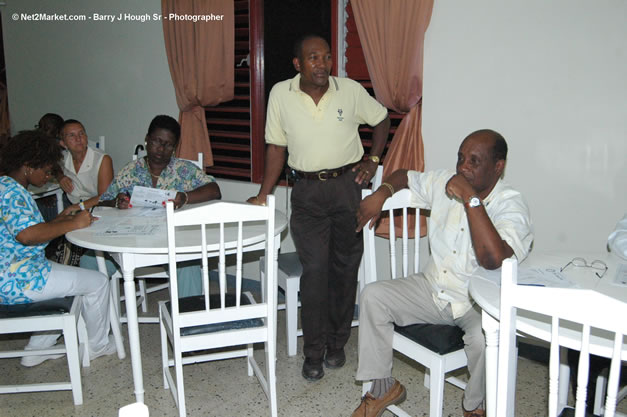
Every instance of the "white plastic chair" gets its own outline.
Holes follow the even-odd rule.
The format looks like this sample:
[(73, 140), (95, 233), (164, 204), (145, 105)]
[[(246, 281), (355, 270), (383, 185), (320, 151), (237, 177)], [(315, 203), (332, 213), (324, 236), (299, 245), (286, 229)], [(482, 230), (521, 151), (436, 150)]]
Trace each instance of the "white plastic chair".
[[(266, 207), (241, 203), (215, 202), (202, 206), (174, 212), (171, 201), (166, 204), (170, 279), (170, 301), (160, 301), (159, 307), (164, 383), (166, 389), (170, 388), (181, 417), (186, 415), (183, 376), (183, 365), (193, 363), (237, 357), (247, 357), (248, 376), (256, 375), (269, 400), (270, 415), (277, 416), (276, 376), (276, 345), (277, 289), (275, 279), (275, 262), (267, 262), (265, 268), (266, 286), (267, 290), (263, 302), (256, 302), (250, 293), (242, 291), (242, 267), (245, 242), (243, 238), (245, 228), (263, 223), (265, 230), (265, 255), (267, 259), (274, 259), (274, 225), (275, 207), (274, 196), (268, 196)], [(200, 237), (204, 295), (178, 299), (176, 257), (200, 249), (176, 247), (175, 230), (188, 234), (197, 233)], [(218, 263), (219, 287), (212, 292), (210, 287), (207, 257), (218, 252)], [(265, 343), (266, 376), (264, 376), (254, 356), (253, 343)], [(226, 264), (227, 254), (230, 259), (234, 258), (236, 271), (235, 288), (226, 288)], [(237, 244), (229, 243), (225, 233), (225, 224), (237, 224)], [(219, 242), (207, 242), (206, 228), (217, 228), (220, 236)], [(209, 353), (200, 353), (186, 357), (183, 353), (214, 350)], [(237, 350), (220, 350), (220, 348), (240, 346)], [(237, 394), (232, 392), (233, 398), (237, 401)], [(175, 378), (171, 372), (171, 366), (175, 371)], [(227, 379), (231, 375), (222, 375)]]
[[(454, 376), (446, 377), (446, 373), (465, 367), (467, 363), (461, 329), (455, 326), (424, 324), (418, 324), (404, 327), (395, 327), (393, 342), (393, 349), (421, 364), (426, 368), (424, 385), (430, 389), (430, 417), (442, 417), (444, 381), (448, 382), (462, 389), (466, 388), (466, 383)], [(400, 259), (397, 260), (396, 235), (394, 221), (390, 221), (389, 234), (389, 249), (387, 255), (376, 252), (374, 228), (370, 229), (370, 223), (364, 227), (364, 271), (366, 284), (383, 279), (377, 273), (377, 263), (386, 257), (390, 258), (390, 278), (394, 279), (410, 275), (410, 240), (413, 240), (413, 274), (419, 273), (419, 246), (420, 232), (419, 209), (416, 209), (416, 219), (413, 239), (409, 238), (408, 214), (411, 203), (411, 191), (403, 188), (385, 201), (383, 208), (393, 219), (394, 210), (401, 211), (403, 229), (401, 243)], [(394, 404), (387, 409), (397, 416), (410, 416), (404, 411)], [(362, 389), (365, 394), (369, 388), (371, 383), (364, 383)], [(361, 193), (364, 198), (371, 194), (372, 190), (365, 190)], [(397, 273), (397, 265), (399, 261), (402, 267), (401, 274)], [(435, 333), (440, 336), (437, 341), (432, 337)]]
[(105, 150), (105, 136), (99, 136), (98, 140), (88, 140), (88, 146), (99, 150), (104, 152)]
[[(85, 326), (82, 320), (78, 326), (82, 301), (82, 296), (74, 296), (21, 305), (0, 305), (0, 334), (61, 330), (63, 334), (64, 344), (41, 350), (24, 350), (4, 351), (0, 352), (0, 358), (12, 358), (36, 355), (65, 354), (68, 362), (70, 381), (60, 382), (46, 382), (20, 385), (16, 384), (0, 386), (0, 394), (48, 391), (71, 390), (73, 395), (74, 404), (79, 405), (83, 403), (80, 365), (82, 360), (84, 366), (89, 366), (89, 351), (85, 348), (87, 341), (87, 336)], [(79, 344), (78, 332), (80, 336), (80, 340), (84, 342)]]
[[(149, 266), (135, 269), (135, 276), (138, 280), (138, 291), (135, 293), (139, 300), (137, 304), (141, 306), (142, 313), (148, 313), (148, 301), (147, 296), (151, 293), (169, 288), (169, 284), (168, 280), (169, 276), (166, 269), (162, 266)], [(113, 291), (118, 311), (121, 311), (122, 306), (121, 303), (125, 298), (120, 294), (119, 281), (123, 276), (117, 271), (112, 278), (115, 278), (115, 283), (113, 283)], [(132, 157), (133, 160), (144, 157), (146, 153), (143, 145), (139, 144), (135, 147)], [(159, 323), (159, 316), (142, 316), (137, 318), (139, 323)], [(203, 171), (203, 154), (198, 152), (198, 160), (189, 160)], [(147, 279), (158, 279), (165, 280), (165, 282), (149, 286), (145, 283)], [(120, 317), (120, 321), (126, 322), (126, 317)]]
[[(133, 157), (132, 155), (133, 160), (137, 160), (137, 159), (146, 156), (146, 152), (144, 146), (145, 145), (137, 144), (134, 150)], [(195, 164), (198, 168), (204, 171), (203, 162), (203, 153), (199, 152), (198, 155), (197, 160), (195, 160), (183, 159)]]
[(511, 353), (515, 348), (517, 315), (519, 310), (526, 310), (538, 315), (546, 316), (551, 323), (551, 339), (549, 373), (549, 387), (548, 416), (553, 417), (558, 415), (558, 398), (560, 351), (564, 336), (560, 330), (560, 325), (567, 321), (569, 327), (573, 325), (581, 331), (581, 345), (577, 376), (575, 417), (585, 416), (591, 329), (615, 333), (605, 407), (605, 417), (611, 417), (615, 415), (623, 345), (623, 337), (627, 332), (627, 304), (618, 300), (591, 290), (567, 288), (552, 288), (517, 285), (517, 261), (509, 258), (503, 262), (501, 276), (499, 344), (497, 382), (497, 416), (503, 417), (512, 415), (515, 386), (515, 362), (517, 358)]
[[(603, 400), (607, 393), (608, 371), (606, 368), (597, 378), (596, 385), (596, 389), (594, 398), (593, 411), (594, 415), (600, 416), (604, 415), (605, 410), (604, 407)], [(618, 392), (616, 402), (618, 404), (627, 397), (627, 386), (623, 386)], [(619, 412), (615, 412), (615, 416), (622, 417), (627, 417), (627, 414)]]
[[(278, 310), (286, 310), (286, 332), (287, 350), (288, 356), (293, 356), (297, 354), (297, 337), (302, 336), (303, 332), (298, 327), (298, 307), (300, 307), (299, 297), (300, 285), (300, 278), (302, 274), (302, 266), (296, 252), (282, 253), (278, 255), (278, 275), (277, 282), (279, 287), (284, 291), (285, 297), (285, 302), (278, 305)], [(374, 190), (382, 183), (383, 166), (378, 166), (376, 173), (372, 180)], [(359, 282), (358, 293), (362, 290), (364, 285), (363, 272), (363, 259), (359, 271)], [(261, 281), (264, 281), (263, 273), (265, 262), (265, 258), (260, 258)], [(354, 327), (360, 325), (357, 319), (352, 321), (351, 325)]]

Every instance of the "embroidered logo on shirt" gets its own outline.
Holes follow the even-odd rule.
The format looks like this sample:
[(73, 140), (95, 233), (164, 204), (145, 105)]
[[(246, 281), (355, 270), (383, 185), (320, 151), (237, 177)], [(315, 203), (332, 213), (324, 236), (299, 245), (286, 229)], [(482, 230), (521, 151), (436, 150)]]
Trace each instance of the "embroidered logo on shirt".
[(338, 116), (337, 118), (339, 122), (340, 120), (340, 122), (344, 120), (343, 116), (342, 118), (343, 110), (340, 108), (338, 108), (337, 113), (338, 111)]

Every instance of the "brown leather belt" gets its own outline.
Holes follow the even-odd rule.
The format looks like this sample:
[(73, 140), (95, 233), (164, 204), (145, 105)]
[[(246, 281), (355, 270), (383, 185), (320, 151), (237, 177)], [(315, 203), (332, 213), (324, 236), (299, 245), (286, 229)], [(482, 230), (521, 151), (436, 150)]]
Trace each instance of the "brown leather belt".
[(298, 177), (299, 179), (303, 179), (325, 181), (329, 179), (337, 178), (346, 172), (352, 169), (359, 161), (338, 168), (332, 169), (323, 170), (315, 172), (305, 172), (296, 170), (292, 170)]

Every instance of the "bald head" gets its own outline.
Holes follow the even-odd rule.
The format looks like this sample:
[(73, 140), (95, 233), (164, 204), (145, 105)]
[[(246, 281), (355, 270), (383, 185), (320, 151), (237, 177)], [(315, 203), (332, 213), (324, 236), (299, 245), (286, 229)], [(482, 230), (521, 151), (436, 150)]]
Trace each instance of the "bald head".
[(507, 159), (508, 146), (503, 136), (499, 133), (490, 129), (482, 129), (471, 133), (466, 137), (462, 143), (472, 138), (477, 140), (487, 145), (489, 145), (494, 162)]
[(495, 185), (504, 172), (505, 165), (505, 161), (507, 154), (507, 145), (503, 137), (498, 133), (492, 130), (485, 129), (473, 132), (465, 138), (459, 148), (456, 169), (458, 174), (463, 176), (474, 189), (479, 194), (481, 198), (485, 198)]

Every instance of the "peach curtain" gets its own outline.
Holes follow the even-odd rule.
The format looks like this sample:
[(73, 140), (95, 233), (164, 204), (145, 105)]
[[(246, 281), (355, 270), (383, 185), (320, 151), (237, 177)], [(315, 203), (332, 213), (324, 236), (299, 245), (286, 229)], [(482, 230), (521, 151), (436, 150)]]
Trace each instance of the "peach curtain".
[[(421, 110), (424, 37), (432, 14), (433, 0), (351, 0), (358, 32), (370, 76), (377, 99), (385, 106), (405, 116), (396, 130), (384, 161), (384, 178), (395, 170), (402, 168), (424, 171), (423, 142), (421, 132)], [(377, 230), (378, 234), (388, 235), (387, 219), (383, 219)]]
[(203, 153), (205, 166), (214, 165), (206, 122), (204, 107), (217, 105), (222, 102), (232, 100), (234, 96), (234, 8), (233, 0), (162, 0), (163, 27), (166, 52), (170, 71), (175, 90), (177, 103), (180, 110), (181, 138), (177, 152), (178, 157), (196, 160), (198, 151)]

